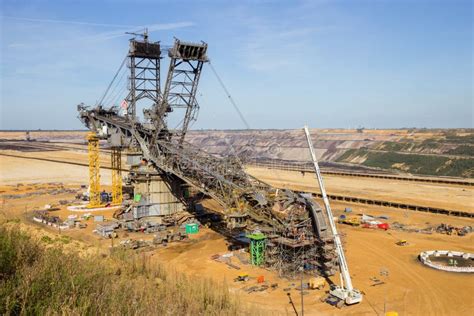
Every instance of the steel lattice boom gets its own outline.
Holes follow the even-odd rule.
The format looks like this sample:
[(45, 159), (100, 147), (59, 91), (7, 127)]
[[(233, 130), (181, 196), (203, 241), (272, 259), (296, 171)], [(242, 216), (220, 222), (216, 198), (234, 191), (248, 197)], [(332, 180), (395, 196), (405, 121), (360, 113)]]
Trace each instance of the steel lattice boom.
[[(250, 176), (245, 172), (237, 159), (233, 157), (218, 158), (184, 141), (185, 134), (198, 108), (196, 97), (197, 88), (203, 64), (207, 62), (207, 44), (182, 42), (176, 39), (174, 45), (168, 52), (170, 65), (163, 93), (153, 84), (150, 88), (155, 101), (152, 106), (145, 110), (146, 122), (140, 122), (129, 112), (125, 115), (120, 115), (117, 109), (106, 109), (102, 106), (87, 108), (82, 104), (78, 106), (79, 117), (86, 126), (100, 137), (108, 140), (111, 146), (126, 148), (134, 147), (140, 151), (142, 155), (167, 181), (189, 186), (219, 202), (225, 210), (225, 217), (229, 229), (238, 229), (250, 232), (258, 230), (268, 235), (267, 246), (266, 264), (284, 273), (294, 273), (302, 267), (322, 273), (333, 274), (335, 259), (331, 242), (331, 235), (324, 212), (308, 195), (299, 194), (288, 190), (278, 190)], [(177, 129), (171, 129), (169, 125), (169, 114), (180, 108), (186, 110)], [(138, 84), (131, 88), (130, 94), (136, 95)], [(139, 44), (133, 44), (131, 49), (147, 43), (147, 39)], [(152, 46), (156, 57), (159, 47)], [(141, 95), (148, 96), (147, 91), (140, 91)], [(157, 72), (155, 82), (159, 82), (159, 72)]]

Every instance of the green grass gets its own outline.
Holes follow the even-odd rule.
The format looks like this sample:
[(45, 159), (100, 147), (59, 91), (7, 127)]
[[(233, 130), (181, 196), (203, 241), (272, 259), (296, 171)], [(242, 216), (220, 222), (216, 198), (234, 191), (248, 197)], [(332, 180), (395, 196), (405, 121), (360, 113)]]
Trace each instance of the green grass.
[(420, 144), (416, 146), (417, 148), (428, 149), (438, 149), (441, 144), (439, 140), (435, 139), (426, 139)]
[(247, 315), (262, 314), (257, 310), (247, 310), (245, 306), (240, 305), (236, 298), (230, 295), (226, 286), (206, 279), (194, 279), (175, 272), (169, 272), (159, 265), (151, 263), (148, 257), (124, 250), (114, 252), (109, 256), (81, 256), (73, 251), (64, 251), (61, 241), (45, 248), (43, 244), (52, 242), (52, 238), (36, 241), (24, 232), (18, 231), (17, 226), (0, 226), (0, 280), (0, 315), (23, 315), (66, 314), (99, 315), (103, 314), (126, 315)]
[(466, 145), (461, 145), (447, 152), (448, 154), (457, 155), (473, 156), (474, 158), (474, 146)]
[(470, 133), (467, 135), (461, 136), (457, 135), (457, 133), (453, 131), (454, 132), (449, 131), (451, 132), (446, 132), (445, 135), (446, 141), (453, 143), (470, 144), (474, 144), (474, 133)]
[(459, 177), (460, 176), (470, 178), (474, 178), (474, 159), (454, 159), (456, 160), (452, 160), (451, 164), (444, 170), (442, 170), (442, 174), (446, 176), (455, 176)]
[(54, 242), (53, 239), (46, 235), (44, 236), (42, 236), (40, 240), (45, 243), (48, 244), (52, 244)]
[(409, 151), (412, 146), (412, 143), (402, 142), (396, 142), (386, 141), (388, 142), (383, 142), (379, 149), (381, 150), (390, 151)]
[(445, 157), (429, 156), (425, 156), (413, 154), (384, 153), (383, 153), (370, 152), (363, 164), (367, 166), (376, 167), (386, 169), (392, 169), (394, 164), (403, 164), (409, 168), (409, 172), (418, 174), (431, 175), (438, 174), (438, 169), (444, 165), (449, 159)]
[(415, 174), (426, 175), (448, 176), (461, 177), (474, 177), (474, 159), (453, 159), (441, 156), (433, 156), (413, 154), (403, 154), (392, 152), (371, 152), (364, 149), (349, 149), (336, 160), (339, 162), (349, 162), (355, 158), (362, 157), (366, 158), (362, 165), (389, 170), (394, 169), (405, 171)]
[(361, 154), (363, 150), (361, 149), (348, 149), (340, 156), (335, 160), (338, 162), (345, 162), (351, 159), (353, 156)]

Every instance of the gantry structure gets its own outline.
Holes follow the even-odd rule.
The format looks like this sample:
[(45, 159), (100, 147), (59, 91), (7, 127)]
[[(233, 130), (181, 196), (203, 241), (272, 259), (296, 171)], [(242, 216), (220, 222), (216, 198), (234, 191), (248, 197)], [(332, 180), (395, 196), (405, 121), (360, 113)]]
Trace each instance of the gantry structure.
[[(125, 112), (106, 104), (99, 104), (94, 107), (87, 107), (83, 104), (78, 105), (79, 119), (100, 138), (107, 139), (112, 148), (125, 148), (140, 153), (145, 161), (154, 168), (171, 187), (188, 187), (215, 200), (223, 207), (227, 228), (232, 232), (265, 233), (265, 264), (287, 275), (305, 269), (321, 274), (331, 274), (335, 271), (336, 259), (333, 249), (331, 235), (324, 212), (309, 196), (288, 190), (278, 190), (246, 173), (238, 158), (233, 156), (216, 157), (184, 141), (191, 122), (195, 120), (199, 107), (196, 96), (203, 65), (208, 62), (207, 51), (208, 46), (205, 42), (196, 43), (186, 42), (176, 39), (171, 47), (163, 49), (159, 42), (150, 42), (146, 33), (139, 38), (130, 39), (130, 48), (127, 56), (130, 73), (129, 91), (125, 100), (127, 106)], [(162, 90), (160, 80), (160, 61), (166, 54), (169, 59), (168, 73)], [(140, 103), (148, 103), (143, 109), (143, 119), (138, 118), (137, 107)]]

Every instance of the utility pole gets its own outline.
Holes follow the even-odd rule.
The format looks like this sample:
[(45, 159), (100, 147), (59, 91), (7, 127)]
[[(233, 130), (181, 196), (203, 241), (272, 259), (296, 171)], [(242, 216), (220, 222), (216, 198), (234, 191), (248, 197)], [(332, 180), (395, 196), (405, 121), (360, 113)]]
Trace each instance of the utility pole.
[(304, 304), (303, 287), (303, 276), (304, 268), (302, 267), (300, 268), (301, 282), (300, 287), (301, 305), (301, 316), (304, 316)]

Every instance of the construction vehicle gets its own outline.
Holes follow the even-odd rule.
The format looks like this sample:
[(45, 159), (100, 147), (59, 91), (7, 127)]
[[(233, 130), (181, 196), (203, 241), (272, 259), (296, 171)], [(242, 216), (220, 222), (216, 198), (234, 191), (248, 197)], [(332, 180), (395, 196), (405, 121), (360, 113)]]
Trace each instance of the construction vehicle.
[(353, 226), (360, 226), (360, 219), (356, 217), (350, 217), (352, 218), (348, 218), (342, 219), (340, 221), (341, 223)]
[(245, 282), (249, 280), (249, 274), (245, 272), (240, 274), (233, 280), (236, 282)]
[(324, 288), (326, 284), (326, 282), (325, 278), (321, 277), (314, 277), (309, 280), (309, 288), (312, 289), (317, 289), (319, 290)]
[(407, 240), (400, 240), (396, 242), (396, 245), (401, 246), (407, 246), (408, 244)]
[(360, 291), (354, 288), (353, 288), (351, 279), (341, 240), (336, 228), (336, 226), (324, 185), (318, 162), (315, 153), (307, 125), (304, 130), (311, 156), (319, 186), (322, 196), (325, 208), (332, 233), (337, 254), (341, 279), (341, 285), (334, 285), (329, 292), (330, 295), (344, 302), (348, 305), (355, 304), (361, 302), (363, 297)]

